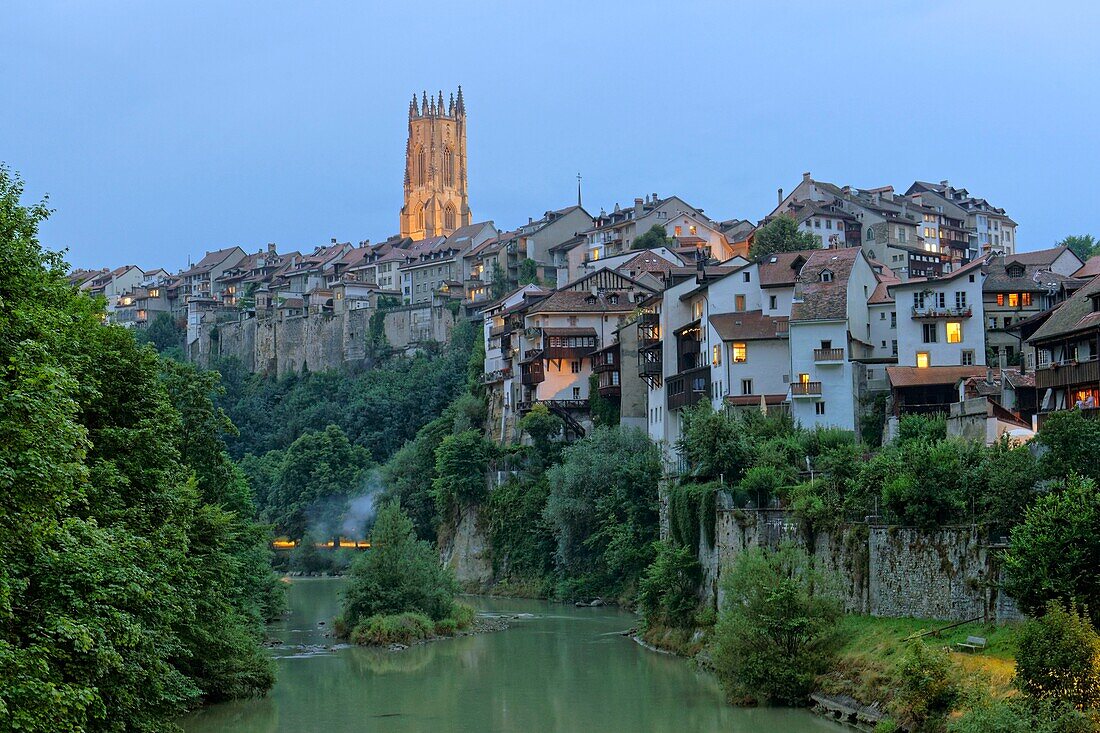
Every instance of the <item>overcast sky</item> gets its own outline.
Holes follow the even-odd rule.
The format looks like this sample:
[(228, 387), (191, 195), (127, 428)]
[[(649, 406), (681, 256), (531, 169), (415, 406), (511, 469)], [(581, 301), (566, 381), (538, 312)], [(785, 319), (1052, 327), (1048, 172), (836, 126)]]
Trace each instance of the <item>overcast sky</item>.
[(209, 250), (237, 244), (252, 252), (271, 241), (283, 249), (309, 249), (330, 239), (378, 241), (398, 231), (408, 101), (414, 91), (449, 92), (461, 83), (467, 104), (470, 201), (474, 216), (507, 228), (575, 201), (576, 173), (584, 176), (584, 204), (592, 213), (649, 193), (678, 194), (716, 219), (763, 217), (774, 205), (777, 187), (792, 188), (805, 170), (822, 180), (863, 187), (946, 179), (1006, 209), (1019, 223), (1020, 249), (1044, 248), (1069, 233), (1100, 232), (1095, 182), (1100, 163), (1100, 14), (1091, 3), (987, 2), (566, 2), (187, 2), (14, 0), (5, 4), (0, 29), (0, 159), (23, 175), (29, 199), (48, 193), (56, 213), (42, 229), (44, 243), (68, 250), (74, 266), (182, 266)]

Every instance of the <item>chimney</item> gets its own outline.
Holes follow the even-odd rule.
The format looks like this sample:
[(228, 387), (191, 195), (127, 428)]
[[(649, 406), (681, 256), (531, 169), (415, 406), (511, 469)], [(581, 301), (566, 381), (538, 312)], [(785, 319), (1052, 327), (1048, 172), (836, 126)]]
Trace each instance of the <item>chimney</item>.
[(658, 203), (658, 196), (656, 192), (652, 192), (652, 200), (655, 205)]
[(333, 237), (331, 239), (331, 244), (335, 245), (337, 242), (337, 238)]
[(811, 181), (811, 173), (809, 172), (804, 172), (802, 175), (802, 181), (807, 183)]
[(634, 214), (636, 219), (641, 217), (644, 212), (643, 203), (643, 199), (639, 197), (634, 199)]
[(783, 198), (784, 198), (783, 193), (783, 188), (777, 188), (777, 206), (782, 204)]
[(272, 242), (267, 244), (267, 252), (273, 254), (277, 253), (276, 252), (276, 244)]
[(950, 187), (949, 186), (949, 181), (946, 179), (940, 181), (940, 185), (946, 188)]

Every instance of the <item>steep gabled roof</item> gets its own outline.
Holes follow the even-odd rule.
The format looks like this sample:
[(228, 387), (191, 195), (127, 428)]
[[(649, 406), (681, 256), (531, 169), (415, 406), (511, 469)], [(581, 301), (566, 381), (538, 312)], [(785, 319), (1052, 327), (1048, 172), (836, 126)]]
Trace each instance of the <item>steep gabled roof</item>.
[[(791, 321), (847, 319), (847, 289), (849, 279), (857, 258), (863, 255), (860, 248), (814, 250), (799, 273), (799, 280), (795, 290), (795, 300), (792, 304)], [(829, 274), (828, 280), (822, 278), (824, 272)]]
[(1093, 296), (1100, 296), (1100, 275), (1082, 287), (1056, 309), (1042, 326), (1028, 339), (1029, 343), (1066, 335), (1100, 326), (1100, 312), (1094, 312), (1092, 306)]

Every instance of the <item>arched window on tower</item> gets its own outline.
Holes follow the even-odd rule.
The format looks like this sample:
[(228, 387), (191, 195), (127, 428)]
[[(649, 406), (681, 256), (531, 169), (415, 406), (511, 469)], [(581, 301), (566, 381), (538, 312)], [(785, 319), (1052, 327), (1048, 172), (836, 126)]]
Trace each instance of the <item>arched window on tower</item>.
[(416, 163), (416, 182), (418, 185), (422, 185), (426, 183), (426, 158), (424, 149), (422, 146), (418, 148)]
[(452, 149), (449, 147), (444, 148), (444, 158), (443, 162), (444, 178), (445, 185), (452, 186), (454, 185), (454, 157)]
[(426, 218), (427, 206), (426, 204), (420, 208), (417, 217), (417, 221), (418, 229), (422, 230), (426, 230)]
[(444, 214), (444, 228), (449, 231), (452, 231), (456, 229), (456, 212), (454, 207), (452, 204), (448, 204), (445, 209)]

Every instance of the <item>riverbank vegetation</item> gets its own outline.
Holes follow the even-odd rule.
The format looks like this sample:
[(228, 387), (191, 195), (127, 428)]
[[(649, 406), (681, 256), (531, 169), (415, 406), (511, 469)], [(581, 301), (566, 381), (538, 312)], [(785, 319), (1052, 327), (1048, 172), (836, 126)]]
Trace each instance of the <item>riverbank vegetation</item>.
[(0, 632), (0, 729), (26, 731), (146, 731), (170, 729), (173, 717), (202, 703), (264, 694), (273, 683), (274, 665), (261, 648), (263, 621), (282, 611), (281, 585), (270, 571), (266, 528), (257, 524), (249, 485), (228, 455), (224, 441), (234, 428), (213, 402), (219, 391), (217, 375), (160, 359), (153, 348), (139, 345), (128, 330), (104, 324), (103, 304), (71, 288), (62, 256), (44, 250), (37, 240), (38, 225), (50, 214), (46, 204), (22, 205), (22, 182), (0, 167)]
[[(703, 404), (686, 414), (679, 449), (688, 469), (668, 491), (669, 538), (646, 573), (639, 602), (646, 641), (696, 654), (715, 670), (732, 700), (804, 705), (813, 690), (875, 704), (889, 713), (882, 730), (983, 732), (1005, 723), (1038, 730), (1095, 730), (1098, 704), (1080, 689), (1099, 690), (1091, 675), (1091, 652), (1076, 657), (1038, 653), (1060, 647), (1050, 636), (1069, 635), (1075, 640), (1064, 648), (1093, 649), (1097, 580), (1100, 495), (1093, 478), (1100, 436), (1094, 424), (1074, 411), (1051, 416), (1032, 447), (986, 446), (948, 438), (942, 418), (904, 418), (896, 441), (868, 454), (852, 435), (832, 430), (801, 430), (783, 418), (721, 415)], [(698, 557), (714, 548), (713, 514), (718, 502), (730, 508), (779, 506), (803, 520), (796, 543), (812, 546), (814, 534), (864, 517), (931, 530), (954, 523), (982, 525), (1011, 539), (1004, 557), (1008, 591), (1033, 619), (1020, 627), (964, 626), (947, 633), (910, 638), (944, 623), (851, 616), (840, 619), (836, 583), (814, 566), (813, 559), (792, 546), (743, 552), (722, 581), (726, 600), (713, 626), (684, 579), (699, 577)], [(978, 656), (947, 651), (970, 634), (986, 637), (989, 646)], [(1046, 639), (1028, 647), (1024, 638)]]

